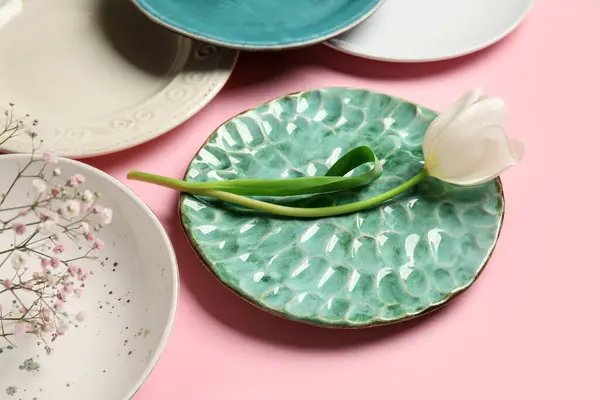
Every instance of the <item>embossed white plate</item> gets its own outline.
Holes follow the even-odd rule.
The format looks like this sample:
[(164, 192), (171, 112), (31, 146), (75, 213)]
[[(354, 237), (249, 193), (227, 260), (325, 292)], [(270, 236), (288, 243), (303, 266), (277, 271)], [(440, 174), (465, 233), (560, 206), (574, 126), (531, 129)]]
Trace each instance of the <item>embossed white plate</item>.
[[(54, 353), (47, 356), (43, 345), (31, 334), (9, 338), (18, 348), (8, 348), (9, 343), (0, 337), (0, 400), (129, 400), (147, 378), (166, 345), (175, 315), (179, 286), (177, 264), (173, 248), (166, 233), (148, 206), (124, 185), (105, 173), (80, 162), (68, 159), (59, 159), (58, 165), (64, 178), (80, 173), (87, 178), (82, 188), (102, 192), (99, 204), (112, 208), (113, 221), (96, 235), (105, 242), (105, 247), (96, 253), (102, 262), (87, 260), (78, 260), (76, 265), (91, 272), (80, 297), (69, 297), (64, 307), (70, 313), (85, 312), (85, 319), (51, 342)], [(29, 156), (21, 154), (0, 155), (0, 192), (6, 192), (17, 172), (18, 164), (22, 167), (27, 163)], [(32, 199), (25, 194), (32, 189), (32, 178), (22, 178), (7, 196), (3, 209), (26, 204)], [(62, 256), (63, 261), (80, 255), (63, 235), (62, 240), (66, 250)], [(0, 293), (0, 306), (5, 310), (9, 310), (14, 297), (8, 292)], [(13, 232), (6, 232), (0, 236), (0, 249), (7, 249), (13, 242)], [(0, 280), (14, 276), (10, 260), (0, 267)], [(34, 272), (41, 270), (40, 265), (32, 261), (26, 265)], [(0, 219), (10, 218), (13, 210), (0, 212)], [(11, 333), (15, 328), (4, 321), (4, 330)], [(0, 264), (7, 255), (3, 253), (0, 257)], [(32, 167), (27, 172), (37, 171)]]
[[(184, 38), (149, 21), (130, 2), (121, 0), (24, 0), (21, 13), (0, 28), (0, 113), (13, 101), (17, 113), (31, 115), (40, 120), (39, 131), (45, 141), (43, 148), (52, 148), (61, 156), (79, 158), (106, 154), (132, 147), (152, 139), (176, 127), (200, 110), (218, 93), (230, 76), (237, 58), (237, 52)], [(11, 152), (29, 152), (30, 139), (23, 135), (2, 146), (0, 150)]]
[(329, 41), (328, 45), (344, 52), (366, 58), (396, 62), (417, 62), (434, 61), (458, 57), (480, 50), (493, 44), (505, 37), (521, 23), (533, 5), (533, 0), (386, 0), (381, 8), (366, 21), (357, 27)]

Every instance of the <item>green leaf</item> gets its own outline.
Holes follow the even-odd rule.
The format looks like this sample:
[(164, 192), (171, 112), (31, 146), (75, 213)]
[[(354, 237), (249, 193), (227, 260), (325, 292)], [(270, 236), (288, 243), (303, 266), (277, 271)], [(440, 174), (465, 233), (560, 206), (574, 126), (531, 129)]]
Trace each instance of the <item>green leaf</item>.
[[(230, 193), (247, 196), (268, 196), (272, 197), (302, 195), (348, 190), (367, 185), (381, 176), (382, 172), (382, 167), (378, 159), (371, 149), (365, 146), (361, 146), (350, 151), (340, 158), (327, 172), (325, 176), (315, 177), (307, 177), (272, 180), (242, 179), (193, 183), (186, 182), (186, 192), (193, 194), (201, 194), (208, 189), (224, 191)], [(366, 163), (374, 163), (373, 167), (368, 171), (358, 176), (352, 177), (344, 177), (345, 174)]]
[[(274, 180), (240, 179), (204, 182), (187, 182), (167, 177), (132, 170), (128, 174), (128, 179), (142, 181), (167, 187), (191, 194), (204, 195), (206, 191), (215, 190), (243, 196), (267, 196), (274, 197), (313, 194), (349, 190), (367, 185), (380, 177), (383, 171), (381, 164), (371, 149), (365, 146), (360, 146), (350, 151), (340, 158), (327, 172), (323, 177), (305, 177)], [(350, 177), (343, 177), (349, 172), (366, 163), (374, 163), (373, 167), (368, 171), (358, 176)]]

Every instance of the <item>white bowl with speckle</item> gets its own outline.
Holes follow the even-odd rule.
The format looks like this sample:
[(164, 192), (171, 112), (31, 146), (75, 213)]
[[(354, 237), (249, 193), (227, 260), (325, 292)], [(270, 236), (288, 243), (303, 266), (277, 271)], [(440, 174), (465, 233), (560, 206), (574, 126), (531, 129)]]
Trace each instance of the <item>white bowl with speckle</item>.
[[(99, 233), (106, 244), (99, 254), (104, 265), (95, 262), (86, 267), (95, 273), (88, 278), (82, 297), (66, 303), (72, 312), (85, 311), (86, 319), (57, 338), (52, 344), (54, 351), (52, 355), (46, 355), (44, 347), (37, 344), (34, 335), (25, 335), (16, 339), (17, 348), (5, 349), (0, 354), (0, 399), (50, 399), (123, 400), (132, 398), (150, 374), (166, 344), (173, 324), (178, 299), (179, 285), (176, 257), (168, 237), (155, 215), (130, 189), (112, 177), (83, 163), (67, 159), (59, 159), (58, 164), (64, 177), (82, 173), (86, 178), (85, 187), (102, 193), (101, 204), (113, 209), (113, 222)], [(18, 166), (27, 163), (28, 155), (0, 155), (0, 192), (4, 192), (16, 174)], [(26, 204), (26, 193), (32, 182), (24, 178), (11, 193), (4, 207)], [(0, 235), (0, 249), (6, 248), (13, 241), (13, 234)], [(0, 297), (0, 305), (6, 310), (11, 300), (9, 296)], [(0, 279), (4, 276), (10, 266), (0, 267)], [(24, 367), (25, 360), (31, 361)]]

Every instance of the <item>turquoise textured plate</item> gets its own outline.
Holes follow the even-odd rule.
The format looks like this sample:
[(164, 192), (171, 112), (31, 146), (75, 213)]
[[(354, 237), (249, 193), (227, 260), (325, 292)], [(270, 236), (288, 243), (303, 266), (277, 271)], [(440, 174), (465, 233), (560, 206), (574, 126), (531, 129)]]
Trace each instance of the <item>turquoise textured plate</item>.
[(207, 42), (237, 49), (252, 50), (280, 49), (304, 46), (319, 43), (340, 34), (364, 21), (382, 4), (383, 0), (243, 0), (180, 0), (176, 1), (154, 0), (133, 0), (140, 10), (157, 23), (184, 35)]
[[(475, 187), (460, 187), (429, 179), (416, 187), (377, 208), (350, 215), (308, 220), (268, 217), (256, 212), (244, 211), (218, 201), (182, 194), (180, 205), (182, 223), (190, 242), (215, 276), (234, 292), (266, 311), (295, 320), (322, 326), (351, 328), (379, 325), (409, 319), (440, 307), (470, 286), (478, 277), (495, 247), (504, 215), (504, 201), (500, 179)], [(351, 192), (270, 200), (282, 203), (299, 201), (309, 207), (348, 203), (386, 191), (410, 178), (423, 168), (422, 140), (426, 129), (436, 116), (435, 112), (395, 97), (360, 89), (327, 88), (284, 96), (236, 116), (217, 128), (191, 163), (184, 178), (189, 181), (244, 178), (271, 179), (323, 174), (343, 153), (361, 145), (371, 146), (383, 164), (384, 174), (367, 188)], [(363, 173), (362, 166), (353, 173)]]

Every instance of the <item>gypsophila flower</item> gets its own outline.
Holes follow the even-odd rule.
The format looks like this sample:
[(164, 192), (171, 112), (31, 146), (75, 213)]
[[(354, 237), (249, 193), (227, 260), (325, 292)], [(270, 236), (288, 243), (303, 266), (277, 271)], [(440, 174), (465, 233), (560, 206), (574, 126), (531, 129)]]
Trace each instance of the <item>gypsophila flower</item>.
[(106, 208), (104, 208), (100, 213), (100, 217), (102, 224), (107, 225), (111, 223), (112, 221), (113, 216), (113, 212), (112, 209)]
[[(53, 354), (52, 343), (73, 325), (84, 320), (85, 312), (75, 313), (70, 311), (71, 301), (81, 297), (87, 278), (94, 274), (80, 267), (92, 262), (102, 262), (98, 254), (105, 245), (99, 237), (101, 229), (113, 219), (112, 211), (96, 203), (100, 195), (86, 187), (86, 178), (80, 174), (74, 174), (67, 179), (59, 178), (62, 174), (57, 166), (58, 158), (54, 152), (46, 151), (41, 158), (35, 156), (39, 147), (37, 135), (33, 133), (33, 149), (30, 162), (18, 170), (14, 181), (8, 188), (0, 187), (0, 234), (9, 233), (15, 236), (13, 240), (3, 241), (4, 247), (0, 246), (0, 294), (8, 292), (6, 299), (13, 298), (10, 310), (0, 310), (0, 358), (4, 349), (13, 347), (11, 336), (26, 336), (34, 338), (48, 355)], [(22, 120), (12, 120), (13, 113), (6, 112), (6, 124), (0, 123), (0, 137), (10, 129), (9, 135), (38, 123), (25, 124)], [(32, 190), (24, 190), (30, 201), (23, 202), (19, 199), (6, 199), (23, 186), (15, 184), (21, 180), (25, 182)], [(1, 268), (7, 261), (13, 268)], [(10, 204), (9, 208), (3, 209), (3, 203)], [(24, 204), (21, 208), (11, 204)]]
[(56, 164), (58, 161), (56, 154), (56, 153), (50, 150), (47, 150), (43, 155), (43, 159), (46, 163), (51, 164)]
[(46, 183), (44, 180), (35, 178), (32, 182), (32, 184), (38, 193), (42, 193), (46, 191), (47, 188)]
[(63, 300), (59, 299), (54, 303), (54, 306), (55, 310), (62, 310), (64, 308), (64, 304), (65, 304)]
[(66, 296), (67, 294), (71, 294), (73, 292), (73, 288), (72, 284), (65, 284), (63, 287), (62, 292), (66, 299)]
[(41, 221), (51, 221), (55, 223), (59, 222), (60, 218), (59, 218), (58, 214), (53, 211), (48, 210), (44, 210), (46, 211), (41, 212), (39, 217)]
[(89, 225), (90, 224), (83, 222), (80, 226), (81, 231), (85, 234), (91, 232)]
[(94, 195), (91, 191), (87, 190), (85, 190), (82, 195), (82, 199), (84, 203), (91, 204), (95, 200), (95, 196)]
[(52, 316), (52, 312), (51, 310), (47, 308), (43, 308), (40, 312), (40, 316), (43, 321), (45, 322), (49, 322), (50, 321)]
[(31, 329), (31, 327), (26, 323), (20, 322), (15, 325), (14, 332), (15, 336), (19, 337), (24, 335), (27, 331)]
[(50, 266), (55, 269), (59, 267), (61, 262), (57, 257), (52, 257), (50, 260)]
[(58, 324), (56, 333), (59, 335), (64, 335), (69, 328), (69, 325), (64, 321), (60, 321), (59, 326)]
[(60, 206), (60, 213), (64, 218), (69, 219), (79, 216), (81, 211), (81, 207), (80, 203), (76, 200), (68, 200)]
[(26, 233), (27, 228), (25, 224), (18, 222), (14, 222), (11, 227), (14, 232), (18, 235), (22, 235)]
[(49, 234), (53, 233), (56, 227), (56, 223), (50, 220), (46, 220), (46, 221), (40, 223), (39, 225), (39, 229), (42, 234)]
[(85, 177), (84, 177), (80, 174), (75, 174), (68, 180), (66, 186), (74, 188), (85, 182)]
[(16, 252), (18, 253), (14, 254), (11, 261), (14, 269), (17, 270), (21, 269), (26, 263), (27, 262), (27, 258), (24, 253), (20, 252)]
[(51, 285), (53, 286), (57, 284), (59, 280), (59, 279), (57, 276), (53, 275), (47, 275), (46, 277), (46, 281)]

